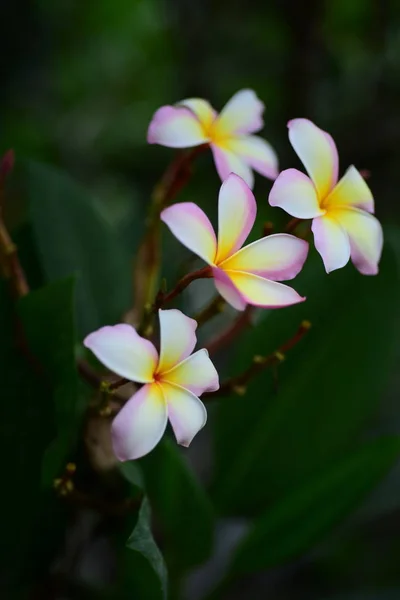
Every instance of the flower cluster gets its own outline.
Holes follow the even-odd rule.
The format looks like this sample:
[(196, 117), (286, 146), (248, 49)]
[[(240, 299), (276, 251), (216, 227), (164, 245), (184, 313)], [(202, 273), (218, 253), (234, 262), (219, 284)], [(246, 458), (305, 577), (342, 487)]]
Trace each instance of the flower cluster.
[[(301, 270), (307, 257), (308, 245), (306, 241), (288, 233), (269, 235), (243, 246), (255, 223), (257, 206), (251, 189), (254, 181), (253, 170), (274, 181), (269, 197), (269, 205), (279, 207), (297, 219), (311, 219), (315, 245), (322, 258), (327, 272), (343, 267), (350, 259), (362, 274), (376, 275), (382, 249), (382, 229), (374, 215), (374, 201), (369, 187), (355, 167), (351, 166), (338, 182), (338, 153), (332, 137), (307, 119), (294, 119), (288, 123), (289, 139), (309, 176), (295, 169), (286, 169), (279, 174), (277, 157), (271, 145), (253, 134), (263, 128), (263, 105), (252, 90), (243, 90), (234, 95), (219, 115), (206, 100), (195, 98), (184, 100), (173, 106), (164, 106), (155, 113), (148, 129), (148, 142), (175, 148), (187, 148), (205, 145), (211, 148), (218, 173), (222, 181), (218, 202), (218, 234), (202, 209), (194, 203), (186, 202), (163, 207), (160, 218), (180, 242), (207, 263), (207, 276), (213, 277), (218, 294), (239, 312), (249, 305), (267, 308), (286, 307), (306, 300), (296, 290), (280, 282), (293, 279)], [(126, 402), (112, 423), (112, 436), (115, 453), (120, 460), (136, 459), (151, 451), (161, 438), (169, 420), (178, 443), (187, 446), (206, 422), (206, 410), (199, 396), (205, 392), (215, 392), (219, 387), (218, 375), (205, 349), (193, 352), (196, 342), (196, 322), (178, 310), (158, 310), (160, 325), (160, 349), (159, 354), (151, 341), (139, 335), (134, 328), (126, 324), (104, 327), (86, 337), (84, 343), (106, 367), (123, 378), (143, 386)]]

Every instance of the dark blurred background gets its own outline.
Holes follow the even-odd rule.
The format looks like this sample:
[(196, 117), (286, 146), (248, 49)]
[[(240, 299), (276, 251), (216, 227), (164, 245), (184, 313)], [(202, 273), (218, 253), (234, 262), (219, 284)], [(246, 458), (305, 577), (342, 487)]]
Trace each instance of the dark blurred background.
[(153, 113), (159, 106), (190, 96), (206, 97), (219, 110), (235, 91), (244, 87), (253, 87), (266, 105), (265, 135), (278, 150), (282, 168), (294, 163), (294, 155), (288, 144), (285, 126), (289, 118), (305, 116), (331, 132), (338, 144), (342, 168), (351, 163), (371, 171), (374, 193), (379, 192), (379, 211), (392, 217), (397, 214), (394, 182), (399, 156), (400, 117), (398, 108), (400, 87), (399, 61), (400, 51), (399, 11), (397, 0), (267, 1), (115, 0), (87, 0), (83, 3), (70, 0), (3, 0), (1, 26), (1, 148), (14, 147), (18, 155), (26, 155), (60, 165), (83, 181), (88, 181), (116, 220), (129, 196), (136, 195), (143, 201), (156, 176), (170, 156), (170, 151), (146, 146), (146, 129)]
[[(192, 96), (206, 97), (218, 111), (235, 92), (244, 87), (252, 87), (266, 104), (264, 136), (276, 147), (282, 168), (300, 165), (287, 140), (286, 122), (293, 117), (307, 117), (334, 135), (339, 151), (342, 174), (350, 163), (368, 171), (379, 217), (388, 225), (399, 224), (400, 106), (400, 3), (395, 0), (197, 0), (2, 0), (0, 25), (1, 121), (0, 150), (14, 149), (18, 160), (31, 159), (57, 166), (91, 190), (98, 212), (109, 221), (135, 252), (140, 239), (136, 222), (142, 223), (152, 187), (172, 156), (171, 150), (146, 145), (146, 129), (156, 108)], [(396, 468), (350, 521), (335, 530), (325, 542), (299, 560), (248, 579), (231, 592), (230, 598), (293, 600), (396, 600), (400, 598), (400, 468)], [(198, 202), (214, 211), (219, 182), (209, 155), (203, 155), (197, 163), (194, 180), (181, 198)], [(393, 371), (375, 423), (375, 431), (400, 432), (400, 375)], [(214, 577), (225, 552), (221, 550), (221, 558), (215, 559), (210, 571), (201, 571), (188, 583), (189, 597), (198, 598), (210, 577)], [(266, 201), (270, 183), (257, 176), (256, 193), (263, 217), (271, 218)], [(240, 529), (240, 520), (221, 523), (220, 546), (228, 545)], [(399, 248), (400, 241), (395, 233), (391, 242)], [(283, 218), (274, 212), (273, 220)]]

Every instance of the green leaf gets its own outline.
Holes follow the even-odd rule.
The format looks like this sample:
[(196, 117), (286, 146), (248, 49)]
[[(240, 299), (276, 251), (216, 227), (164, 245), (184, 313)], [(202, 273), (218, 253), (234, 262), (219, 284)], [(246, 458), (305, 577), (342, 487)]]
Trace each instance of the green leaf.
[(239, 341), (231, 373), (239, 373), (255, 354), (268, 354), (293, 334), (303, 319), (311, 320), (312, 328), (303, 341), (288, 353), (286, 361), (279, 367), (277, 381), (271, 371), (266, 371), (251, 382), (245, 397), (234, 397), (221, 400), (218, 410), (215, 433), (216, 455), (216, 470), (213, 491), (216, 502), (222, 511), (249, 514), (262, 511), (267, 503), (275, 502), (285, 493), (358, 446), (372, 416), (376, 410), (387, 382), (393, 357), (393, 349), (398, 330), (399, 284), (396, 262), (390, 248), (386, 245), (379, 275), (375, 277), (363, 277), (350, 266), (326, 276), (319, 256), (312, 256), (294, 286), (308, 297), (306, 303), (278, 311), (270, 311), (263, 320)]
[(176, 445), (170, 439), (164, 439), (150, 454), (140, 461), (145, 479), (146, 490), (165, 538), (165, 552), (168, 557), (168, 564), (178, 565), (183, 568), (199, 564), (207, 559), (212, 550), (214, 529), (214, 519), (213, 510), (209, 499), (205, 491), (201, 486)]
[(74, 300), (75, 282), (72, 277), (53, 283), (37, 291), (32, 292), (19, 302), (19, 313), (29, 349), (44, 372), (43, 374), (53, 390), (57, 436), (48, 449), (43, 463), (42, 480), (45, 485), (50, 486), (65, 462), (69, 453), (74, 448), (79, 430), (82, 407), (79, 403), (78, 380), (74, 351), (76, 340), (74, 309)]
[[(8, 491), (3, 496), (2, 508), (6, 517), (3, 521), (0, 553), (2, 557), (2, 587), (5, 597), (17, 598), (23, 589), (27, 589), (32, 581), (44, 576), (50, 561), (54, 559), (57, 548), (65, 533), (66, 515), (63, 507), (53, 491), (43, 491), (40, 481), (43, 457), (47, 447), (55, 434), (55, 411), (51, 389), (38, 370), (30, 348), (29, 352), (14, 308), (11, 303), (6, 285), (0, 281), (0, 372), (2, 395), (2, 412), (0, 426), (0, 451), (2, 458), (2, 480)], [(58, 330), (53, 331), (46, 325), (49, 321), (41, 322), (43, 344), (54, 344), (54, 348), (62, 341), (58, 336)], [(29, 296), (22, 301), (28, 303)], [(52, 315), (47, 315), (47, 319), (52, 319)]]
[(335, 524), (348, 515), (387, 472), (400, 453), (400, 438), (381, 438), (365, 445), (321, 474), (300, 486), (267, 510), (254, 524), (248, 534), (237, 549), (230, 569), (232, 573), (248, 573), (269, 568), (274, 565), (280, 564), (304, 552), (323, 537)]
[(140, 507), (137, 522), (126, 544), (129, 549), (143, 556), (149, 564), (157, 577), (159, 581), (160, 597), (166, 600), (167, 594), (167, 570), (161, 553), (153, 538), (151, 530), (151, 513), (148, 499), (144, 498)]
[(129, 306), (131, 299), (131, 259), (130, 254), (109, 223), (104, 220), (89, 195), (66, 175), (52, 167), (28, 161), (24, 166), (20, 178), (29, 202), (34, 235), (42, 268), (48, 280), (52, 280), (78, 273), (77, 299), (79, 332), (83, 335), (105, 324), (117, 321)]

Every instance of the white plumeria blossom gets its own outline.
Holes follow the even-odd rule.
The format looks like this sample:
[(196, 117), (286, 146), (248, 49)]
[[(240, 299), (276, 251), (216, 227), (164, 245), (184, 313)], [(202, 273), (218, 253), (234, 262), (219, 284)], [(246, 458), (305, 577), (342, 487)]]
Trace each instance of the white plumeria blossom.
[(327, 273), (343, 267), (351, 260), (360, 273), (367, 275), (376, 275), (382, 251), (383, 241), (382, 227), (374, 214), (374, 200), (370, 189), (362, 176), (354, 166), (350, 166), (339, 181), (338, 177), (339, 163), (338, 153), (333, 137), (306, 118), (292, 119), (288, 124), (290, 142), (302, 162), (309, 176), (295, 169), (289, 169), (282, 171), (274, 183), (269, 196), (269, 205), (280, 207), (295, 218), (304, 219), (312, 219), (312, 229), (316, 249), (321, 256)]
[(150, 452), (162, 438), (169, 419), (178, 443), (187, 447), (198, 432), (206, 424), (207, 416), (205, 407), (198, 397), (205, 392), (211, 392), (219, 389), (219, 381), (218, 374), (205, 348), (192, 353), (197, 341), (195, 332), (198, 323), (175, 308), (170, 310), (159, 310), (160, 330), (160, 354), (150, 341), (140, 336), (132, 326), (124, 324), (103, 327), (87, 336), (83, 342), (107, 368), (124, 378), (143, 385), (125, 404), (112, 423), (112, 438), (114, 451), (119, 460), (124, 461), (140, 458)]
[(253, 90), (243, 89), (236, 93), (228, 102), (219, 114), (214, 109), (206, 100), (199, 98), (191, 98), (178, 102), (175, 106), (169, 105), (159, 108), (154, 115), (148, 129), (147, 139), (148, 143), (175, 148), (190, 148), (208, 143), (213, 153), (216, 168), (222, 182), (232, 172), (242, 177), (251, 189), (254, 183), (254, 170), (265, 177), (274, 180), (278, 175), (278, 159), (275, 151), (267, 141), (253, 134), (260, 131), (264, 125), (262, 115), (265, 107)]

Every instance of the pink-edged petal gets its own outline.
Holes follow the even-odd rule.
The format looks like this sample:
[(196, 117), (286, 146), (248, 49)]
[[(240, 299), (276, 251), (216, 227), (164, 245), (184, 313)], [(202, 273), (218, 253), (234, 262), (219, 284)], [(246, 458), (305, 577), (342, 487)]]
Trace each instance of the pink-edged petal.
[(219, 379), (218, 374), (212, 362), (206, 349), (201, 349), (193, 354), (170, 370), (164, 373), (160, 382), (166, 382), (178, 385), (186, 389), (199, 396), (205, 392), (211, 392), (219, 389)]
[(253, 188), (254, 182), (254, 176), (250, 167), (237, 155), (233, 152), (229, 150), (222, 145), (220, 146), (212, 142), (211, 146), (217, 171), (221, 181), (225, 181), (231, 172), (240, 176), (247, 184), (251, 188)]
[(217, 116), (216, 112), (210, 104), (210, 103), (203, 99), (197, 98), (190, 98), (179, 102), (179, 105), (184, 106), (190, 109), (195, 115), (200, 122), (203, 127), (204, 131), (209, 131), (210, 128)]
[(293, 279), (301, 270), (307, 257), (308, 251), (308, 242), (288, 234), (274, 234), (256, 241), (243, 248), (220, 265), (221, 269), (249, 272), (266, 278), (275, 281), (281, 281)]
[(296, 169), (291, 168), (281, 172), (275, 181), (269, 195), (269, 205), (281, 208), (294, 217), (302, 219), (307, 219), (316, 217), (325, 213), (320, 207), (315, 187), (310, 178)]
[(313, 220), (312, 225), (315, 246), (323, 260), (326, 272), (329, 273), (334, 270), (341, 268), (347, 264), (350, 258), (350, 245), (348, 236), (346, 232), (332, 215), (328, 214)]
[(366, 211), (372, 213), (374, 212), (374, 200), (371, 191), (366, 182), (359, 172), (354, 166), (350, 166), (343, 177), (339, 181), (327, 198), (324, 205), (330, 209), (337, 207), (349, 207), (358, 208)]
[(161, 220), (167, 225), (175, 237), (185, 246), (200, 257), (209, 264), (213, 264), (216, 255), (217, 245), (215, 233), (210, 221), (204, 212), (195, 203), (183, 203), (175, 204), (163, 210), (160, 216)]
[(168, 417), (174, 432), (177, 442), (181, 445), (188, 447), (194, 437), (204, 426), (207, 420), (207, 413), (203, 404), (199, 398), (190, 391), (177, 385), (163, 382), (162, 387), (168, 408)]
[(300, 296), (294, 289), (288, 286), (272, 281), (251, 273), (236, 271), (226, 271), (226, 273), (247, 303), (266, 308), (277, 308), (292, 305), (303, 301), (306, 299)]
[(153, 376), (157, 366), (158, 356), (156, 349), (151, 342), (143, 338), (137, 333), (133, 327), (127, 324), (119, 324), (114, 326), (105, 326), (87, 336), (84, 341), (84, 345), (92, 351), (99, 361), (112, 371), (120, 376), (139, 383), (147, 383), (153, 381)]
[(216, 137), (223, 137), (233, 134), (244, 134), (253, 133), (259, 131), (264, 125), (262, 116), (265, 107), (253, 90), (245, 89), (238, 92), (230, 99), (221, 112), (214, 125)]
[(153, 144), (157, 144), (173, 148), (183, 148), (196, 146), (208, 142), (209, 140), (205, 133), (201, 124), (192, 111), (185, 107), (164, 106), (157, 110), (153, 117), (148, 129), (147, 138), (148, 143)]
[(169, 370), (185, 359), (192, 353), (197, 341), (196, 334), (197, 322), (183, 314), (180, 310), (176, 309), (163, 310), (159, 309), (160, 331), (160, 357), (157, 372), (162, 373)]
[(117, 415), (112, 424), (111, 432), (114, 452), (120, 461), (137, 459), (149, 453), (159, 442), (165, 430), (168, 416), (166, 403), (160, 385), (153, 383), (144, 386), (130, 398)]
[(337, 220), (349, 236), (350, 244), (350, 251), (352, 262), (361, 273), (367, 275), (376, 275), (378, 272), (378, 264), (381, 256), (383, 243), (383, 235), (382, 228), (378, 220), (372, 215), (360, 209), (353, 208), (351, 209), (345, 209), (335, 210), (333, 214)]
[(300, 118), (291, 120), (288, 124), (289, 132), (289, 138), (292, 145), (314, 183), (317, 189), (320, 200), (324, 199), (337, 182), (338, 174), (338, 155), (336, 146), (332, 138), (329, 134), (318, 127), (308, 119)]
[(216, 288), (219, 293), (225, 301), (237, 310), (242, 311), (246, 308), (247, 302), (234, 284), (230, 278), (223, 270), (218, 268), (213, 268), (213, 275)]
[(226, 141), (224, 145), (246, 163), (250, 167), (262, 175), (270, 179), (275, 180), (279, 173), (278, 166), (278, 160), (276, 152), (269, 143), (260, 137), (247, 135), (235, 137)]
[(231, 173), (221, 186), (219, 194), (218, 215), (219, 220), (218, 233), (218, 245), (216, 263), (219, 263), (238, 250), (243, 244), (247, 238), (254, 224), (257, 211), (256, 201), (252, 192), (244, 180), (236, 174)]

